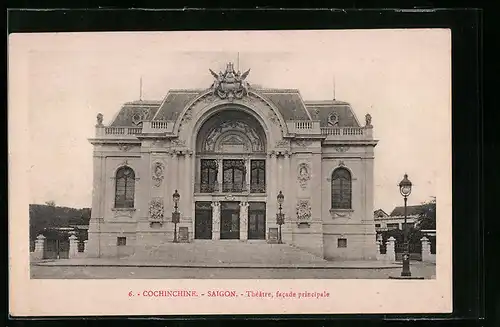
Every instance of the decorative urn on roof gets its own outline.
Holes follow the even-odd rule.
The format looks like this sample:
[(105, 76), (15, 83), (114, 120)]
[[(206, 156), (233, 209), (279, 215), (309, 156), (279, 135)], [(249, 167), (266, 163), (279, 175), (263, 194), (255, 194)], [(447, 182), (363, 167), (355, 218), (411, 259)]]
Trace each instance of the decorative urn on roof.
[(235, 98), (239, 99), (248, 94), (248, 89), (249, 85), (245, 80), (251, 70), (249, 69), (242, 74), (238, 71), (237, 73), (234, 69), (233, 63), (229, 62), (226, 67), (226, 71), (224, 72), (220, 71), (217, 75), (213, 70), (209, 69), (215, 80), (211, 87), (213, 94), (214, 94), (223, 99), (227, 99), (232, 100)]

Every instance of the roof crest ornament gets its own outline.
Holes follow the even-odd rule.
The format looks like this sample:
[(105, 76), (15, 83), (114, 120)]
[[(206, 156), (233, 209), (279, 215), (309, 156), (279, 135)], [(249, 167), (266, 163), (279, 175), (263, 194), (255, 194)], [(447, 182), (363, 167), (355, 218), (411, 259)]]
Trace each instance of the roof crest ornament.
[(234, 68), (233, 63), (229, 62), (226, 67), (225, 72), (220, 71), (219, 74), (210, 69), (209, 70), (214, 78), (214, 81), (210, 89), (212, 90), (212, 94), (216, 95), (222, 99), (227, 99), (231, 101), (235, 98), (240, 99), (244, 96), (248, 94), (249, 85), (246, 79), (250, 71), (250, 69), (243, 73), (242, 75), (240, 71), (235, 71)]

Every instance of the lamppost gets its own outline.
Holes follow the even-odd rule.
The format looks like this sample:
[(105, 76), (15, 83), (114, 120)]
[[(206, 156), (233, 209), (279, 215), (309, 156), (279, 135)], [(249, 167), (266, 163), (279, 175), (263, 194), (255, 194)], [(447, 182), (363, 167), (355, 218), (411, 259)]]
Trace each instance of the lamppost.
[(277, 223), (279, 226), (278, 243), (281, 244), (282, 244), (282, 228), (281, 228), (284, 223), (284, 215), (282, 212), (282, 205), (284, 201), (284, 196), (282, 193), (282, 191), (279, 191), (279, 193), (277, 196), (277, 201), (279, 205), (279, 213), (277, 213)]
[(179, 223), (180, 218), (180, 214), (178, 211), (178, 204), (180, 197), (180, 195), (176, 189), (175, 191), (172, 197), (173, 197), (174, 205), (174, 211), (172, 214), (172, 221), (174, 224), (174, 238), (173, 242), (176, 243), (178, 242), (177, 237), (177, 223)]
[(410, 261), (409, 244), (408, 235), (407, 212), (407, 197), (411, 194), (412, 184), (408, 177), (409, 175), (405, 174), (403, 180), (399, 184), (400, 192), (404, 199), (404, 245), (403, 262), (403, 266), (401, 276), (411, 276), (410, 265)]

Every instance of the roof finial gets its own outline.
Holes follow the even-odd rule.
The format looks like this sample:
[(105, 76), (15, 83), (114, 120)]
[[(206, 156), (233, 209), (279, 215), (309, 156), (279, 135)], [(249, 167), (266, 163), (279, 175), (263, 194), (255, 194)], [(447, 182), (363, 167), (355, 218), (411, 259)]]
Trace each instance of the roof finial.
[(240, 53), (238, 50), (238, 57), (236, 59), (236, 71), (239, 72), (240, 70)]
[(335, 89), (335, 75), (333, 75), (333, 98), (334, 102), (336, 100)]
[(140, 78), (140, 99), (138, 100), (142, 101), (142, 75)]

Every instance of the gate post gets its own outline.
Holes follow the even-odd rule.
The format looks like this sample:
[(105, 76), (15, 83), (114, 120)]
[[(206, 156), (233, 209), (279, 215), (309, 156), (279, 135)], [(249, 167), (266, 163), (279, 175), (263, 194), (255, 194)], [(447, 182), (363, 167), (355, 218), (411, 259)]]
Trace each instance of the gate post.
[(44, 254), (45, 242), (46, 237), (41, 234), (37, 236), (35, 243), (35, 248), (33, 256), (33, 259), (37, 260), (41, 260), (44, 258)]
[(395, 261), (396, 260), (395, 247), (395, 238), (392, 236), (391, 236), (386, 243), (386, 256), (387, 260), (391, 261)]
[(422, 248), (422, 261), (425, 262), (434, 262), (435, 264), (435, 255), (431, 254), (431, 252), (430, 243), (428, 238), (424, 236), (424, 237), (421, 238)]
[(69, 259), (74, 258), (78, 256), (78, 240), (77, 236), (73, 235), (72, 234), (69, 238), (69, 252), (68, 257)]

